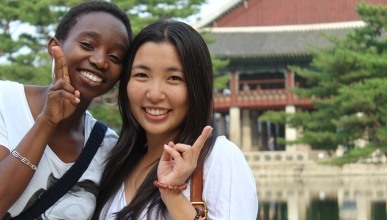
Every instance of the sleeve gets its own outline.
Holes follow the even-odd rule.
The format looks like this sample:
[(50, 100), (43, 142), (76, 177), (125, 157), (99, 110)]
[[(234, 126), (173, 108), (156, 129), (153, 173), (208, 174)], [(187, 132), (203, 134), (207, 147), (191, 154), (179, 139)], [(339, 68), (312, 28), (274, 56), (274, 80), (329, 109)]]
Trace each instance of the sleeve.
[(236, 219), (256, 220), (258, 211), (258, 201), (255, 180), (251, 170), (246, 161), (242, 153), (238, 147), (224, 137), (219, 137), (216, 142), (214, 148), (206, 162), (204, 170), (204, 182), (203, 199), (207, 204), (209, 210), (208, 215), (208, 220), (229, 219), (231, 220)]
[[(102, 158), (105, 158), (118, 141), (118, 136), (116, 132), (110, 128), (108, 127), (103, 140), (101, 144), (101, 146), (99, 150), (102, 154)], [(86, 111), (87, 122), (89, 127), (88, 129), (88, 133), (90, 136), (90, 133), (94, 125), (97, 121), (96, 119), (92, 117), (91, 113), (88, 111)]]
[(116, 132), (113, 130), (109, 128), (108, 128), (106, 132), (105, 137), (102, 144), (106, 147), (103, 148), (106, 149), (105, 156), (107, 155), (116, 144), (118, 140), (118, 136)]
[(4, 111), (3, 107), (5, 106), (2, 99), (1, 90), (0, 91), (0, 145), (5, 146), (3, 147), (9, 148), (8, 140), (7, 131), (4, 118)]

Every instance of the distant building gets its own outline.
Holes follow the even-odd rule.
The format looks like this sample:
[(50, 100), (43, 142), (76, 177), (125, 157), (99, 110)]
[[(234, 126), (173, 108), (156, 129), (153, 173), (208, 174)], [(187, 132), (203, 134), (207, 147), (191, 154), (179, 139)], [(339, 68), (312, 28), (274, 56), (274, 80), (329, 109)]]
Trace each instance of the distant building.
[[(365, 25), (356, 12), (356, 4), (364, 0), (233, 0), (208, 17), (199, 21), (193, 26), (197, 29), (208, 29), (210, 37), (216, 38), (217, 42), (209, 45), (210, 51), (218, 58), (223, 58), (231, 60), (229, 66), (219, 74), (230, 74), (229, 90), (219, 91), (215, 96), (215, 110), (217, 114), (217, 119), (222, 131), (245, 152), (264, 150), (268, 150), (267, 144), (270, 137), (284, 137), (288, 140), (295, 140), (300, 133), (295, 129), (259, 121), (259, 116), (266, 110), (284, 110), (290, 113), (298, 111), (308, 111), (314, 109), (309, 99), (299, 99), (288, 91), (295, 86), (306, 87), (304, 80), (288, 69), (288, 65), (295, 65), (308, 68), (312, 58), (307, 49), (309, 45), (327, 46), (329, 42), (323, 37), (322, 32), (344, 37), (348, 31)], [(306, 149), (309, 146), (281, 146), (276, 143), (276, 148), (291, 152)], [(387, 0), (365, 0), (368, 3), (376, 5), (380, 4), (387, 5)]]

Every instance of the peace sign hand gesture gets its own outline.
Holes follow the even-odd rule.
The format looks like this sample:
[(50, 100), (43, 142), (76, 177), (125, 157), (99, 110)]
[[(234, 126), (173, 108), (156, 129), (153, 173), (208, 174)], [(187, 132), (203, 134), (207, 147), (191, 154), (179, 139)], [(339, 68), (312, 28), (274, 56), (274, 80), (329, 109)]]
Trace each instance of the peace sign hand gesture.
[(183, 185), (186, 180), (192, 173), (196, 167), (199, 155), (202, 149), (205, 142), (210, 135), (213, 129), (209, 126), (207, 126), (203, 129), (202, 133), (195, 142), (192, 147), (190, 145), (180, 144), (175, 145), (172, 141), (167, 145), (164, 146), (164, 151), (160, 159), (157, 172), (159, 182), (173, 186)]
[(52, 49), (54, 55), (55, 69), (54, 68), (55, 78), (53, 84), (49, 89), (47, 95), (46, 102), (42, 113), (48, 121), (52, 124), (57, 124), (62, 120), (70, 116), (75, 110), (77, 105), (80, 101), (80, 92), (72, 87), (68, 72), (66, 61), (61, 48), (57, 46), (53, 46)]

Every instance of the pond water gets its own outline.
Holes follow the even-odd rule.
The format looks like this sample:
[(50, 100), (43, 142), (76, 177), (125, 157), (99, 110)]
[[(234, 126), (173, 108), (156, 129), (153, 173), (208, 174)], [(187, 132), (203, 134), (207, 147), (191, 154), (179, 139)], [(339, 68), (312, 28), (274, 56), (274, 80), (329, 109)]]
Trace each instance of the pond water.
[(327, 176), (325, 177), (260, 177), (256, 179), (259, 204), (259, 212), (256, 220), (387, 220), (386, 204), (387, 198), (387, 177), (377, 176)]

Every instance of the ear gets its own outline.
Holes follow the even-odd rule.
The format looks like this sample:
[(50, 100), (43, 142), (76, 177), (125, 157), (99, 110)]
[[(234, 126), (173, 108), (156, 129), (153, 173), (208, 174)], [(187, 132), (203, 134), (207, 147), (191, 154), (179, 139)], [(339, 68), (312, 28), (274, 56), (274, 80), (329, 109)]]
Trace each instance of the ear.
[(47, 45), (48, 53), (49, 53), (51, 58), (54, 58), (53, 52), (51, 48), (54, 46), (61, 46), (61, 42), (57, 39), (54, 37), (50, 38), (50, 39)]

